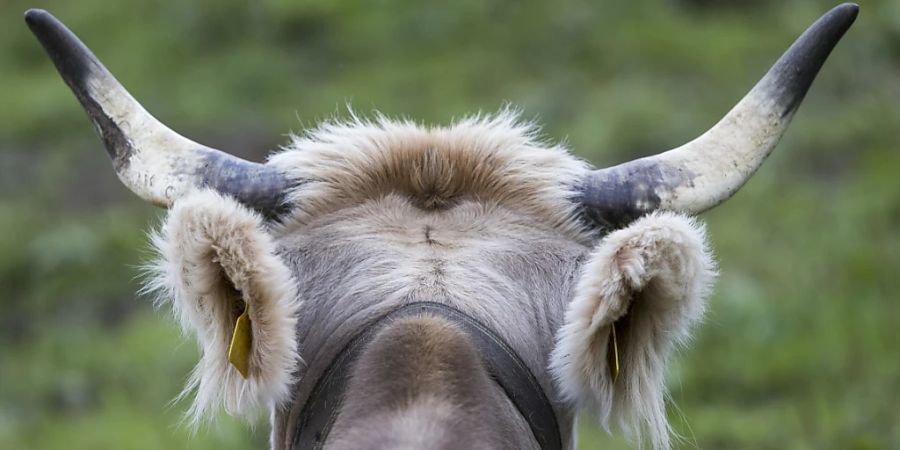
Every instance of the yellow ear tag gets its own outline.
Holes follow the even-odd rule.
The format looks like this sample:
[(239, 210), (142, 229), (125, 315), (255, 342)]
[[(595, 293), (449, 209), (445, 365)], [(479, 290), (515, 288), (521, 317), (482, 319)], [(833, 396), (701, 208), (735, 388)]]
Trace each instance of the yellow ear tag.
[(616, 328), (617, 328), (617, 322), (614, 322), (611, 326), (611, 335), (609, 341), (607, 352), (607, 362), (613, 383), (616, 383), (620, 372), (619, 353)]
[(247, 305), (236, 321), (228, 353), (228, 360), (246, 380), (248, 376), (250, 351), (252, 343), (252, 331), (250, 319), (248, 315), (249, 306)]

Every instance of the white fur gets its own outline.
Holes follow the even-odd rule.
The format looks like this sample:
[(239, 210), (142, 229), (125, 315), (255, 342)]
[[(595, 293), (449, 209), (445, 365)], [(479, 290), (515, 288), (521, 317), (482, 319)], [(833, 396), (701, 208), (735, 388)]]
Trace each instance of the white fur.
[[(145, 289), (157, 292), (161, 301), (171, 301), (174, 312), (186, 333), (195, 334), (203, 354), (181, 395), (185, 396), (196, 389), (196, 398), (188, 413), (194, 424), (222, 404), (230, 415), (242, 415), (257, 411), (260, 406), (274, 406), (288, 399), (290, 386), (299, 360), (295, 331), (297, 310), (299, 306), (290, 272), (276, 254), (276, 246), (263, 227), (262, 218), (233, 200), (208, 190), (193, 192), (178, 200), (170, 211), (162, 229), (151, 239), (159, 258), (150, 267), (152, 278)], [(252, 341), (248, 379), (244, 379), (226, 359), (236, 315), (235, 307), (246, 301), (252, 326)]]
[[(593, 252), (584, 268), (551, 357), (551, 369), (565, 397), (592, 410), (607, 430), (614, 419), (624, 431), (640, 440), (642, 434), (647, 436), (654, 449), (670, 449), (670, 428), (666, 419), (664, 375), (667, 361), (675, 345), (685, 342), (692, 325), (701, 319), (715, 274), (714, 262), (707, 245), (704, 228), (689, 218), (672, 213), (654, 213), (608, 235)], [(606, 353), (612, 322), (627, 319), (630, 328), (619, 336), (620, 375), (615, 384), (610, 377)]]
[(576, 218), (575, 186), (588, 169), (586, 163), (570, 155), (564, 147), (540, 142), (536, 126), (520, 121), (514, 111), (505, 110), (493, 116), (467, 118), (447, 127), (427, 127), (408, 121), (393, 120), (380, 115), (371, 121), (355, 117), (349, 122), (327, 122), (302, 136), (294, 136), (291, 145), (270, 159), (269, 163), (300, 183), (288, 195), (292, 214), (281, 231), (292, 231), (291, 223), (304, 224), (317, 217), (391, 193), (407, 194), (423, 209), (441, 208), (459, 200), (470, 199), (499, 204), (530, 215), (538, 222), (554, 228), (568, 237), (583, 241), (590, 234)]

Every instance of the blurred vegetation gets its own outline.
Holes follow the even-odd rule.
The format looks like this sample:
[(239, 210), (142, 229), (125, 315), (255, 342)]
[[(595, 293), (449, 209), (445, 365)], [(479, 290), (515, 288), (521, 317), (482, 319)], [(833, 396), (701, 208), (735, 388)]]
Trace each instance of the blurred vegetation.
[[(258, 161), (286, 140), (284, 134), (311, 126), (323, 118), (346, 115), (347, 102), (362, 115), (377, 111), (440, 124), (476, 111), (495, 111), (508, 101), (544, 124), (548, 138), (566, 140), (577, 153), (601, 167), (675, 146), (705, 130), (744, 94), (794, 38), (833, 3), (818, 1), (635, 0), (628, 2), (457, 0), (453, 2), (290, 0), (165, 2), (153, 0), (123, 2), (8, 0), (0, 3), (0, 277), (4, 297), (0, 317), (0, 448), (66, 449), (257, 448), (266, 446), (267, 426), (250, 427), (227, 418), (193, 435), (179, 424), (184, 403), (171, 404), (198, 355), (180, 336), (171, 319), (137, 296), (139, 264), (146, 259), (146, 231), (158, 223), (162, 211), (141, 203), (119, 185), (87, 120), (20, 18), (26, 7), (47, 7), (84, 39), (151, 112), (192, 138)], [(680, 448), (743, 449), (900, 449), (900, 354), (897, 335), (900, 314), (900, 1), (863, 1), (860, 18), (823, 69), (782, 144), (752, 181), (728, 203), (705, 216), (723, 273), (706, 322), (671, 372), (671, 420), (683, 438)], [(619, 437), (611, 437), (582, 420), (579, 449), (631, 448)]]

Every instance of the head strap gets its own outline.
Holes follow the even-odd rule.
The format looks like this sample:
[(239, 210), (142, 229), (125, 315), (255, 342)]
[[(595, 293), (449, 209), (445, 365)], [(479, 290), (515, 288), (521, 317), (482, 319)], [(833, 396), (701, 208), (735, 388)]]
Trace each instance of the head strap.
[(528, 424), (541, 448), (545, 450), (562, 450), (560, 430), (552, 405), (534, 375), (514, 350), (498, 335), (478, 320), (450, 306), (434, 302), (416, 302), (399, 307), (374, 320), (354, 337), (350, 341), (333, 360), (310, 394), (298, 418), (291, 448), (298, 450), (321, 449), (338, 415), (350, 376), (352, 365), (368, 342), (383, 328), (394, 321), (405, 317), (429, 315), (446, 319), (466, 332), (477, 349), (490, 376), (504, 391)]

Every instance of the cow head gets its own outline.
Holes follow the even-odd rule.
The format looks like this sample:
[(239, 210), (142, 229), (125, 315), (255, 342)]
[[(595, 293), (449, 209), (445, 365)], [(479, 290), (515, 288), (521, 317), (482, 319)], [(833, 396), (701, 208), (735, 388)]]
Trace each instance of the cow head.
[[(123, 183), (143, 199), (171, 210), (153, 241), (159, 255), (148, 287), (171, 305), (184, 328), (198, 338), (203, 354), (185, 393), (196, 393), (192, 416), (198, 419), (220, 404), (235, 415), (265, 407), (272, 412), (274, 448), (300, 447), (316, 403), (334, 393), (340, 401), (327, 423), (329, 448), (382, 448), (423, 447), (422, 435), (434, 449), (478, 443), (485, 448), (570, 448), (575, 406), (591, 407), (605, 424), (617, 418), (625, 428), (641, 428), (657, 449), (670, 446), (664, 404), (664, 367), (673, 346), (687, 337), (691, 326), (701, 317), (714, 270), (702, 227), (688, 216), (710, 209), (732, 196), (760, 166), (780, 139), (825, 59), (856, 17), (858, 7), (846, 3), (831, 10), (801, 36), (748, 94), (711, 129), (682, 147), (612, 167), (594, 170), (559, 146), (539, 141), (536, 129), (509, 111), (434, 128), (383, 118), (325, 123), (299, 137), (264, 164), (249, 162), (194, 142), (167, 128), (141, 107), (73, 33), (45, 11), (29, 10), (25, 18), (93, 123)], [(446, 305), (454, 311), (390, 317), (410, 304)]]

